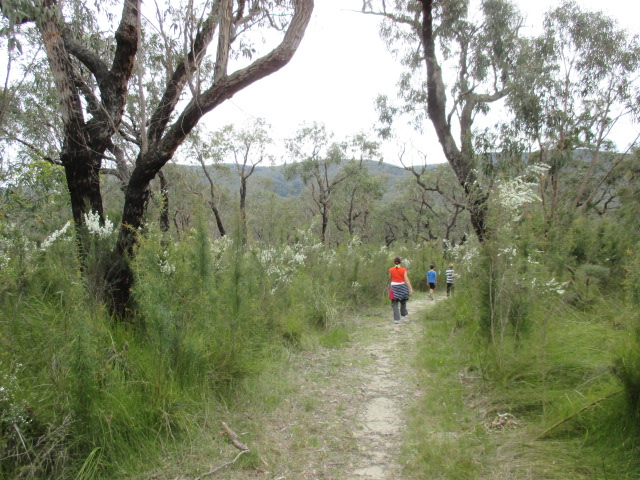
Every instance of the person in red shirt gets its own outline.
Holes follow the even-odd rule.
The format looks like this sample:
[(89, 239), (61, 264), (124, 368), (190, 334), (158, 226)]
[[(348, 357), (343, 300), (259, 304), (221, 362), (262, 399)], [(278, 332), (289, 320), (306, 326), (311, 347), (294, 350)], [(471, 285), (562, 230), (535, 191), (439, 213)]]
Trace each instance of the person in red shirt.
[(394, 319), (394, 323), (398, 323), (402, 317), (404, 318), (408, 317), (408, 312), (406, 307), (406, 303), (413, 291), (407, 272), (407, 269), (401, 266), (401, 257), (395, 257), (394, 262), (394, 266), (389, 269), (390, 291), (390, 295), (392, 306)]

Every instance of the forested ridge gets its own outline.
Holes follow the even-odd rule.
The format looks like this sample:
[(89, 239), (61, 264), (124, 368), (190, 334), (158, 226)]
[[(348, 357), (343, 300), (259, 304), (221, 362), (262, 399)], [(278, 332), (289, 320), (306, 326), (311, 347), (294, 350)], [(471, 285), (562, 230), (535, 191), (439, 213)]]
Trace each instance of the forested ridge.
[[(354, 350), (392, 335), (388, 269), (397, 255), (408, 269), (418, 299), (405, 340), (386, 343), (403, 351), (402, 374), (415, 383), (416, 398), (405, 404), (403, 436), (395, 440), (393, 469), (405, 478), (637, 478), (640, 472), (640, 166), (638, 137), (620, 139), (621, 126), (638, 126), (640, 51), (638, 36), (619, 28), (614, 20), (568, 0), (548, 11), (538, 33), (526, 37), (517, 4), (504, 0), (363, 1), (361, 13), (380, 20), (380, 33), (404, 69), (394, 96), (377, 97), (378, 124), (343, 132), (310, 118), (287, 138), (276, 138), (264, 118), (211, 131), (205, 121), (227, 99), (287, 66), (299, 49), (314, 9), (314, 0), (225, 0), (166, 5), (129, 0), (114, 3), (0, 1), (6, 78), (0, 105), (0, 478), (204, 478), (224, 471), (232, 478), (329, 478), (367, 471), (353, 412), (359, 389), (348, 378), (366, 379), (370, 358)], [(394, 158), (384, 158), (382, 147), (407, 120), (420, 132), (433, 131), (438, 139), (423, 152), (401, 144)], [(307, 392), (339, 379), (342, 397), (328, 406)], [(427, 301), (424, 275), (433, 263), (438, 274), (437, 302)], [(445, 270), (455, 268), (454, 296), (443, 299)], [(431, 151), (443, 153), (446, 163), (429, 164)], [(481, 121), (500, 111), (493, 126)]]
[[(259, 185), (258, 190), (268, 190), (282, 197), (300, 196), (304, 186), (300, 178), (287, 179), (286, 166), (282, 164), (275, 164), (270, 166), (257, 166), (250, 182)], [(384, 180), (383, 196), (394, 190), (399, 190), (398, 184), (410, 177), (411, 174), (399, 166), (383, 162), (367, 161), (362, 164), (371, 176)], [(224, 172), (218, 178), (221, 187), (230, 192), (237, 192), (240, 182), (237, 176), (233, 174), (234, 164), (222, 164), (217, 167)], [(200, 183), (207, 183), (206, 177), (202, 172), (201, 167), (182, 165), (176, 165), (176, 170), (184, 169), (191, 172), (183, 175), (196, 177)], [(339, 166), (335, 165), (329, 172), (332, 176), (337, 173)], [(434, 163), (429, 168), (437, 168)]]

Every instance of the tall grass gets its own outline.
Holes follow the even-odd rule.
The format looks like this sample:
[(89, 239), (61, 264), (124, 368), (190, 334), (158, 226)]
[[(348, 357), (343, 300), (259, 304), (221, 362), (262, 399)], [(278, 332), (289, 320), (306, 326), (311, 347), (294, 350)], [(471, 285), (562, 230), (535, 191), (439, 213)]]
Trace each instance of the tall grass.
[(394, 254), (385, 249), (372, 249), (355, 241), (335, 251), (321, 246), (306, 232), (299, 232), (298, 241), (278, 248), (254, 245), (246, 248), (229, 238), (212, 242), (203, 227), (195, 229), (178, 243), (153, 230), (142, 235), (133, 266), (136, 280), (133, 295), (136, 306), (135, 321), (126, 324), (111, 318), (99, 298), (97, 273), (81, 276), (72, 241), (57, 241), (44, 251), (24, 249), (24, 255), (14, 258), (2, 281), (0, 353), (0, 477), (45, 478), (112, 478), (122, 474), (122, 468), (136, 463), (141, 451), (154, 459), (156, 450), (167, 442), (183, 440), (197, 426), (205, 405), (228, 401), (237, 388), (291, 348), (305, 348), (319, 342), (337, 346), (349, 339), (343, 318), (356, 307), (381, 302), (387, 280), (385, 272)]
[[(549, 245), (543, 237), (526, 236), (527, 247), (517, 235), (488, 240), (457, 283), (454, 298), (441, 304), (436, 314), (429, 317), (425, 347), (418, 360), (421, 367), (438, 377), (423, 380), (431, 387), (416, 408), (409, 460), (415, 478), (636, 478), (640, 467), (636, 454), (640, 445), (638, 406), (640, 387), (640, 329), (634, 293), (637, 289), (637, 256), (632, 248), (625, 255), (605, 238), (581, 239), (579, 250), (565, 244)], [(505, 430), (480, 429), (507, 412), (515, 423)], [(582, 220), (575, 231), (596, 237), (608, 237), (613, 233), (597, 228), (589, 231)], [(548, 262), (548, 258), (563, 259), (564, 270)]]
[[(640, 333), (637, 303), (639, 261), (637, 238), (630, 234), (638, 226), (625, 227), (609, 220), (567, 214), (555, 225), (545, 225), (530, 194), (501, 183), (489, 206), (488, 236), (481, 246), (450, 250), (463, 274), (457, 283), (454, 298), (442, 303), (436, 315), (430, 315), (424, 349), (418, 356), (419, 367), (438, 378), (423, 379), (430, 387), (416, 407), (408, 458), (414, 478), (636, 478), (640, 467), (637, 456), (640, 439), (638, 408), (640, 397)], [(492, 425), (499, 413), (513, 422), (497, 432)], [(515, 211), (505, 205), (524, 198)]]
[[(418, 478), (487, 478), (500, 455), (525, 458), (537, 469), (546, 455), (556, 461), (555, 478), (605, 475), (609, 478), (631, 478), (637, 472), (639, 361), (637, 300), (638, 254), (633, 248), (623, 252), (612, 241), (616, 228), (603, 231), (578, 222), (568, 236), (588, 233), (605, 238), (569, 242), (553, 248), (544, 237), (534, 237), (525, 221), (507, 236), (490, 238), (474, 260), (470, 247), (444, 252), (437, 244), (373, 248), (354, 240), (336, 249), (325, 248), (307, 231), (295, 232), (294, 241), (279, 246), (247, 245), (230, 238), (212, 241), (204, 227), (196, 228), (178, 242), (152, 229), (142, 233), (133, 266), (135, 274), (135, 321), (127, 325), (111, 318), (101, 302), (101, 276), (109, 261), (104, 245), (96, 239), (92, 275), (81, 275), (72, 242), (58, 241), (43, 251), (15, 240), (15, 252), (3, 269), (0, 322), (0, 476), (31, 478), (115, 478), (136, 463), (142, 450), (151, 464), (158, 461), (159, 451), (186, 439), (208, 421), (207, 412), (233, 400), (235, 391), (293, 349), (311, 348), (318, 343), (335, 347), (348, 341), (349, 330), (344, 320), (365, 306), (383, 304), (392, 257), (402, 256), (415, 289), (425, 288), (424, 274), (432, 262), (440, 273), (452, 261), (460, 275), (453, 298), (442, 304), (439, 316), (430, 316), (427, 337), (418, 362), (438, 380), (417, 406), (408, 456), (411, 473)], [(509, 448), (498, 449), (495, 435), (482, 426), (495, 414), (507, 412), (527, 426), (509, 437)], [(524, 463), (514, 462), (510, 478), (517, 478)]]
[[(637, 478), (638, 468), (637, 453), (640, 442), (637, 417), (631, 414), (621, 383), (612, 368), (616, 358), (626, 346), (628, 311), (605, 299), (597, 306), (601, 313), (597, 317), (552, 299), (538, 301), (531, 313), (532, 328), (517, 342), (514, 338), (497, 353), (482, 331), (479, 309), (472, 296), (462, 293), (463, 288), (476, 288), (472, 285), (460, 284), (455, 297), (439, 304), (426, 320), (426, 334), (417, 358), (418, 371), (424, 372), (425, 395), (415, 403), (404, 455), (412, 478), (462, 479), (467, 478), (595, 478), (626, 479)], [(502, 426), (495, 420), (506, 413), (510, 420)]]

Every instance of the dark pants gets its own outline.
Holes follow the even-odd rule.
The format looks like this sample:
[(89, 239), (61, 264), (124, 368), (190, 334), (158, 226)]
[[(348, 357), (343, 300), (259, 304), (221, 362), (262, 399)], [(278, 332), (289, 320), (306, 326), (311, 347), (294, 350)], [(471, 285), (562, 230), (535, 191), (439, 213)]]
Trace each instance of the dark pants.
[(406, 306), (407, 300), (392, 300), (392, 306), (394, 318), (394, 321), (399, 321), (401, 316), (407, 316), (408, 312)]
[(446, 288), (447, 297), (448, 297), (453, 294), (454, 286), (454, 284), (452, 283), (447, 283), (447, 290)]

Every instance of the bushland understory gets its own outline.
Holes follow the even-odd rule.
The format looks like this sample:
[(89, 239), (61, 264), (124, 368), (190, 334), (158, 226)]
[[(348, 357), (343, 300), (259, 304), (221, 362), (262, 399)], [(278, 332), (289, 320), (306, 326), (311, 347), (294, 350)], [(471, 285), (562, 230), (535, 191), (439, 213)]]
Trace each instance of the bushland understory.
[(291, 354), (281, 366), (267, 370), (258, 382), (250, 382), (234, 404), (205, 413), (206, 437), (193, 438), (174, 451), (167, 451), (161, 467), (152, 472), (146, 471), (140, 478), (170, 479), (205, 478), (250, 479), (438, 479), (593, 478), (587, 467), (582, 474), (575, 467), (574, 448), (564, 450), (563, 441), (537, 438), (543, 427), (529, 424), (508, 411), (497, 411), (478, 379), (461, 364), (455, 348), (453, 325), (434, 314), (443, 296), (431, 302), (425, 294), (417, 294), (409, 303), (410, 317), (397, 325), (392, 324), (391, 308), (376, 308), (353, 316), (348, 322), (350, 331), (345, 345), (321, 346)]

